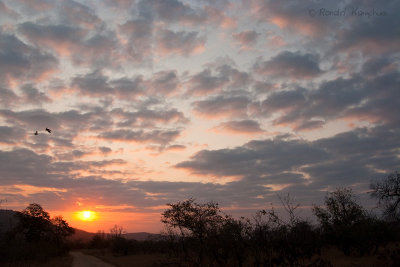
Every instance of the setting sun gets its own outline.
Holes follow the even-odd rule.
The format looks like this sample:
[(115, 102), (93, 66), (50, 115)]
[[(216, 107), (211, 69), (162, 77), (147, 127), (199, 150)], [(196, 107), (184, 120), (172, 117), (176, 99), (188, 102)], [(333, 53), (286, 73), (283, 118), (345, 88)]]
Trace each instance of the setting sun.
[(83, 211), (78, 212), (77, 216), (80, 220), (87, 221), (92, 221), (96, 219), (97, 218), (97, 214), (93, 211), (87, 210)]

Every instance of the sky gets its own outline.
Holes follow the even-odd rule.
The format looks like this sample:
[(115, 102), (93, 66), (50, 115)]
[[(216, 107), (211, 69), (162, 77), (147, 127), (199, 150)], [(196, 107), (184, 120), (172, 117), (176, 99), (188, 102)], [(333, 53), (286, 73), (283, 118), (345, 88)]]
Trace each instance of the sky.
[[(38, 203), (53, 216), (61, 215), (73, 226), (87, 231), (108, 230), (116, 224), (131, 232), (159, 232), (162, 228), (160, 218), (167, 205), (193, 197), (198, 202), (216, 201), (229, 214), (250, 216), (257, 210), (279, 205), (278, 195), (289, 193), (307, 214), (313, 204), (322, 204), (326, 193), (340, 187), (351, 187), (369, 208), (375, 203), (367, 194), (371, 183), (400, 168), (400, 1), (347, 0), (343, 1), (313, 0), (296, 1), (248, 0), (117, 0), (52, 1), (48, 0), (0, 0), (0, 189), (1, 209), (23, 210), (29, 203)], [(97, 217), (83, 222), (76, 213), (85, 210), (94, 211)]]

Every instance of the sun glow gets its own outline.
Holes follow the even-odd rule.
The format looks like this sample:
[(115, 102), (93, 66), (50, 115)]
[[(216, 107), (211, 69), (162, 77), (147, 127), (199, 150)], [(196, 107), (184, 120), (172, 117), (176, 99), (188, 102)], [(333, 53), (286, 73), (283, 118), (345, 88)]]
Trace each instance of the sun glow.
[(92, 221), (96, 219), (97, 218), (97, 214), (93, 211), (87, 210), (83, 211), (81, 211), (77, 213), (77, 218), (84, 221)]

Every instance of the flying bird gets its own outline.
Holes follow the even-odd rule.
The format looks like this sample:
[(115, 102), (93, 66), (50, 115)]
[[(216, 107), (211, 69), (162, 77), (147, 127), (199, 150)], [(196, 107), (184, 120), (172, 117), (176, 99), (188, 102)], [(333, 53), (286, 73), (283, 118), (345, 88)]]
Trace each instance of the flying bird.
[(49, 133), (51, 133), (51, 129), (47, 128), (45, 130)]

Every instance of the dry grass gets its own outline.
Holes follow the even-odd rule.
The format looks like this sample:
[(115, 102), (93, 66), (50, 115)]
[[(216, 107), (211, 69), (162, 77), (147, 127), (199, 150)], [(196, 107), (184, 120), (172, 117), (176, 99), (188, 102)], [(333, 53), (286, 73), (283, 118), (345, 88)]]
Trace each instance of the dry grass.
[[(311, 260), (306, 260), (302, 263), (306, 265), (318, 258), (329, 262), (335, 267), (350, 267), (361, 266), (372, 267), (391, 266), (400, 259), (400, 243), (392, 243), (384, 248), (380, 248), (375, 255), (353, 256), (355, 255), (348, 256), (335, 247), (326, 248), (322, 249), (320, 256), (316, 256)], [(116, 256), (106, 250), (97, 250), (91, 249), (89, 250), (82, 250), (82, 252), (99, 258), (118, 267), (133, 266), (153, 267), (156, 266), (174, 266), (173, 262), (176, 262), (176, 259), (170, 258), (165, 254), (151, 253), (153, 254), (141, 254), (122, 256)], [(397, 259), (391, 258), (391, 255), (396, 255)]]
[(118, 267), (138, 266), (145, 267), (157, 266), (161, 266), (164, 261), (165, 263), (168, 259), (168, 255), (158, 253), (144, 254), (138, 254), (122, 256), (116, 256), (112, 253), (108, 251), (102, 250), (86, 249), (80, 252), (97, 257), (106, 262), (114, 265)]
[(322, 249), (320, 258), (328, 261), (335, 267), (343, 267), (366, 266), (370, 267), (393, 266), (393, 262), (396, 262), (398, 258), (391, 258), (392, 255), (396, 255), (395, 257), (400, 257), (400, 255), (396, 256), (400, 253), (400, 243), (395, 242), (383, 247), (379, 248), (377, 252), (373, 255), (365, 255), (361, 256), (349, 255), (351, 256), (346, 255), (341, 251), (335, 247), (325, 248)]
[(68, 254), (66, 254), (66, 255), (58, 257), (52, 258), (44, 262), (21, 261), (20, 262), (6, 263), (5, 265), (1, 265), (1, 266), (8, 267), (70, 267), (72, 266), (73, 258)]

